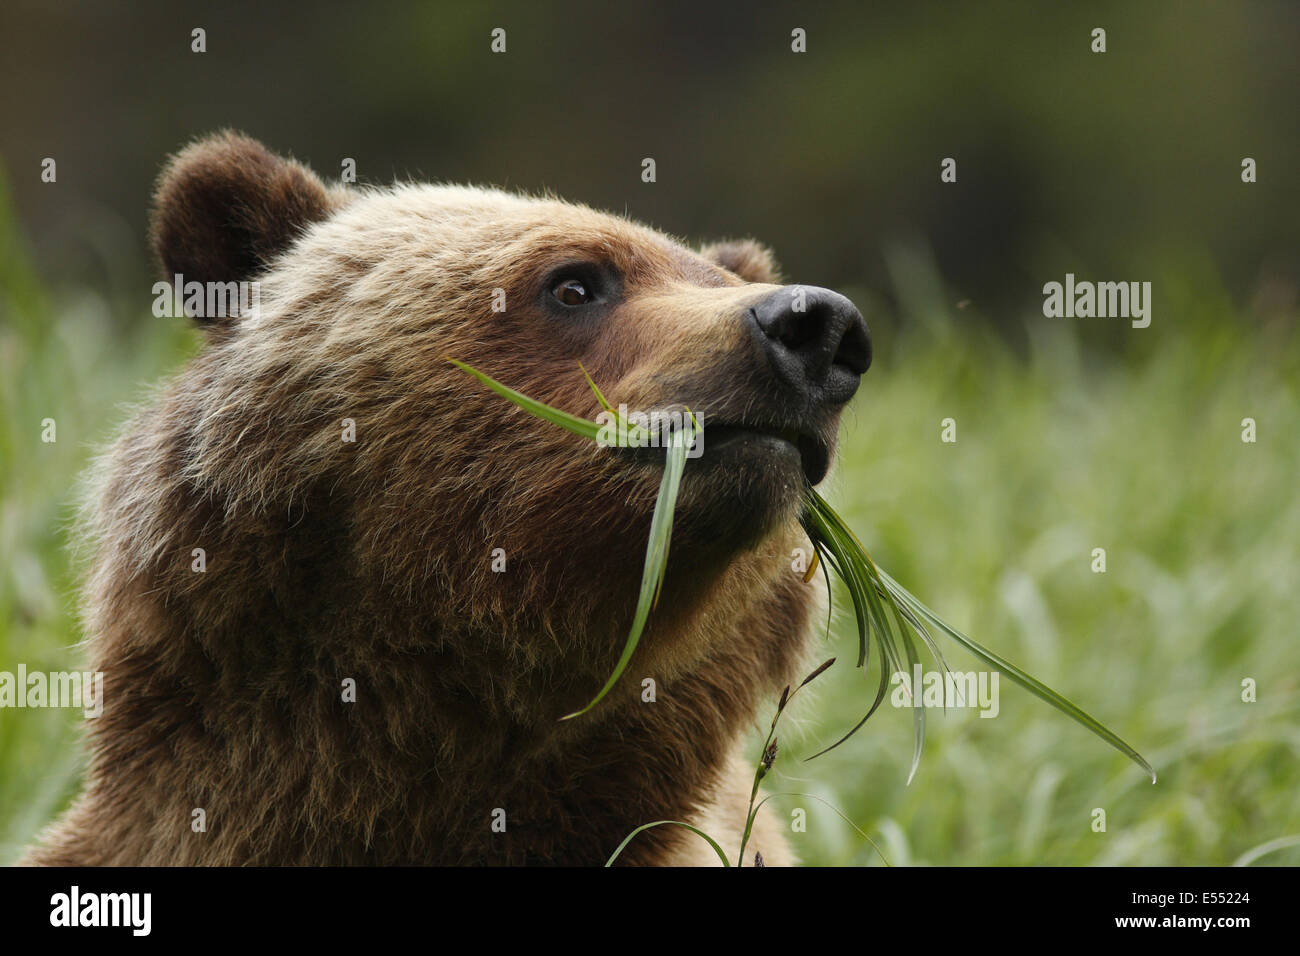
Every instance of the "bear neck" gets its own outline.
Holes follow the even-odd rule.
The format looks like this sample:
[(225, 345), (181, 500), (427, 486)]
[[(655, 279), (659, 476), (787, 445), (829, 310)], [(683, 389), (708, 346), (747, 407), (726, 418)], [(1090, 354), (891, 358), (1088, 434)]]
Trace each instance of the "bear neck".
[[(599, 864), (637, 825), (663, 819), (691, 820), (708, 801), (729, 758), (765, 700), (771, 704), (802, 662), (808, 591), (785, 580), (755, 591), (753, 576), (783, 550), (775, 546), (738, 561), (699, 607), (666, 609), (618, 687), (590, 713), (566, 722), (556, 719), (595, 693), (631, 614), (616, 613), (584, 634), (569, 632), (570, 650), (547, 659), (538, 648), (559, 646), (553, 623), (506, 621), (448, 627), (422, 602), (366, 578), (327, 545), (343, 532), (326, 520), (229, 537), (211, 552), (208, 570), (178, 589), (173, 554), (134, 574), (121, 573), (126, 540), (111, 542), (96, 575), (100, 591), (93, 604), (115, 611), (95, 624), (96, 669), (105, 672), (106, 711), (94, 726), (95, 764), (87, 800), (105, 844), (91, 859), (122, 862), (301, 864)], [(659, 828), (635, 840), (624, 862), (655, 862), (684, 838), (678, 828)], [(196, 503), (185, 519), (193, 525), (177, 542), (213, 537), (214, 515)], [(195, 810), (203, 810), (208, 829), (193, 831)], [(649, 698), (641, 674), (659, 674)], [(608, 650), (588, 664), (593, 643)], [(734, 592), (748, 580), (746, 601)]]

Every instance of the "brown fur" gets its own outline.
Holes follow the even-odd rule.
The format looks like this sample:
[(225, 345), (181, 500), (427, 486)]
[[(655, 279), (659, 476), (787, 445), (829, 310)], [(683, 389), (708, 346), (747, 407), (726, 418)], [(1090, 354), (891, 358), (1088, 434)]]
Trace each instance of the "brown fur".
[[(809, 612), (820, 596), (790, 570), (790, 550), (808, 544), (798, 526), (799, 477), (777, 467), (732, 471), (687, 465), (663, 596), (630, 669), (608, 699), (582, 718), (558, 721), (601, 687), (621, 649), (634, 606), (659, 470), (538, 423), (443, 361), (451, 354), (537, 398), (590, 418), (600, 411), (576, 364), (581, 361), (611, 401), (645, 409), (682, 401), (719, 419), (743, 414), (759, 399), (739, 317), (776, 275), (769, 253), (749, 243), (701, 256), (647, 228), (575, 205), (472, 188), (415, 186), (341, 194), (250, 140), (227, 134), (189, 146), (164, 170), (152, 230), (163, 267), (200, 281), (262, 277), (262, 317), (220, 334), (145, 407), (101, 463), (85, 526), (96, 543), (84, 614), (95, 668), (105, 673), (105, 712), (91, 727), (92, 765), (84, 794), (26, 857), (38, 864), (600, 864), (635, 825), (662, 819), (711, 820), (729, 853), (738, 845), (758, 737), (751, 731), (802, 667)], [(550, 266), (595, 257), (622, 275), (621, 298), (597, 324), (565, 324), (537, 305)], [(698, 839), (674, 827), (640, 835), (623, 857), (633, 863), (703, 862)], [(755, 846), (770, 863), (791, 860), (779, 833), (762, 823)], [(640, 702), (642, 677), (657, 680), (657, 703)], [(206, 549), (207, 572), (191, 571), (192, 548)], [(491, 572), (492, 549), (506, 550), (507, 573)], [(207, 833), (191, 832), (192, 809), (206, 810)], [(491, 312), (492, 289), (506, 290), (507, 311)], [(340, 441), (343, 418), (356, 421), (356, 443)], [(356, 680), (357, 702), (341, 702), (343, 679)], [(493, 809), (506, 810), (507, 832), (491, 831)]]
[(181, 273), (191, 280), (220, 282), (244, 280), (263, 270), (275, 256), (284, 251), (307, 225), (324, 219), (346, 200), (346, 192), (327, 189), (313, 173), (298, 163), (275, 156), (255, 140), (227, 131), (192, 144), (171, 159), (160, 178), (153, 209), (151, 238), (155, 256), (165, 276)]
[(780, 271), (770, 249), (752, 240), (731, 240), (707, 245), (700, 250), (702, 255), (749, 282), (775, 284), (780, 282)]

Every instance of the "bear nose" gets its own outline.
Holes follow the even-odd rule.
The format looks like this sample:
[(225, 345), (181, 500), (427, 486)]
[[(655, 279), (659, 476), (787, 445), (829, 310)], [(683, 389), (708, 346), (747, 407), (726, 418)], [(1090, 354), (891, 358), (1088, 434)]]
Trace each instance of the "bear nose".
[(750, 309), (750, 316), (760, 334), (758, 338), (778, 376), (804, 397), (835, 405), (846, 403), (857, 390), (861, 376), (870, 366), (872, 350), (868, 328), (860, 313), (849, 299), (829, 289), (805, 286), (788, 286), (775, 291)]

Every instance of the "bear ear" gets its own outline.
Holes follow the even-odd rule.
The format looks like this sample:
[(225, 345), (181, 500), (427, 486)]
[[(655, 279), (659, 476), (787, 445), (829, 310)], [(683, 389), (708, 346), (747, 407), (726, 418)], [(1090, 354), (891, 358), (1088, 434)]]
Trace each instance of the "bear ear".
[(742, 240), (717, 242), (703, 247), (700, 253), (708, 260), (730, 271), (749, 282), (774, 284), (780, 284), (780, 270), (770, 249), (754, 240)]
[(299, 163), (275, 155), (255, 140), (228, 130), (193, 142), (170, 159), (158, 180), (151, 220), (151, 244), (166, 277), (183, 274), (186, 281), (224, 282), (245, 280), (261, 271), (311, 223), (324, 219), (347, 201), (344, 192), (328, 189), (315, 174)]

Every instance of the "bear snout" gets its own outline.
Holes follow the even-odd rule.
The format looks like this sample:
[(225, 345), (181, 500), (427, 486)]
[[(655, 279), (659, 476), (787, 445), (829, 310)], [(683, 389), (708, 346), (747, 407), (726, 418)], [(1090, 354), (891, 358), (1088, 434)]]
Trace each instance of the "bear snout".
[(747, 310), (755, 336), (777, 379), (808, 406), (834, 407), (845, 404), (856, 392), (862, 375), (871, 365), (872, 347), (868, 328), (858, 309), (844, 296), (826, 288), (803, 286), (786, 286), (775, 291)]

